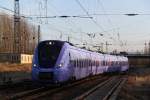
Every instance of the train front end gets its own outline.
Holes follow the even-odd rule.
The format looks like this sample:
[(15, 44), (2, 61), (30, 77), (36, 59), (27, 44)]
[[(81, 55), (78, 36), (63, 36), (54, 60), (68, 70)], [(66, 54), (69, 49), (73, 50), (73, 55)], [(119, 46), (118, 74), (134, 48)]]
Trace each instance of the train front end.
[(55, 73), (57, 69), (55, 66), (55, 65), (60, 54), (61, 48), (62, 48), (64, 43), (61, 41), (44, 41), (40, 42), (35, 50), (35, 51), (33, 59), (32, 68), (32, 79), (33, 81), (46, 82), (53, 82), (57, 81)]

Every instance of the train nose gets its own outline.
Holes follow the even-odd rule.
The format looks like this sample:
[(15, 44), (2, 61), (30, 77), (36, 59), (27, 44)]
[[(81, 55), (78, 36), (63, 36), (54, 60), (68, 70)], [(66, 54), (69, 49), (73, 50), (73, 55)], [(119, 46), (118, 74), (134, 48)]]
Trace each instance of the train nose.
[(46, 80), (44, 81), (48, 80), (51, 80), (52, 82), (54, 75), (54, 73), (52, 72), (39, 72), (38, 76), (39, 80)]

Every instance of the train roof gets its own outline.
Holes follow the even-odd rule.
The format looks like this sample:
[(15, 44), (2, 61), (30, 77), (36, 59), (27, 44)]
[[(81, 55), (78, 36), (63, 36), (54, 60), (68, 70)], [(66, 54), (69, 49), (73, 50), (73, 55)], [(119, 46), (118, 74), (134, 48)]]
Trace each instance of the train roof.
[(48, 42), (52, 42), (63, 43), (61, 44), (67, 43), (73, 46), (75, 46), (73, 44), (67, 41), (57, 40), (43, 40), (45, 41), (40, 41), (40, 43), (39, 44)]
[(97, 52), (85, 49), (77, 47), (71, 43), (67, 41), (57, 40), (43, 40), (45, 41), (40, 41), (40, 43), (38, 44), (49, 42), (55, 42), (59, 43), (63, 45), (63, 44), (68, 43), (71, 47), (72, 45), (72, 49), (73, 48), (80, 51), (92, 53), (105, 55), (109, 55), (111, 57), (116, 56), (122, 59), (127, 59), (127, 57), (120, 55), (118, 55), (110, 54), (102, 52)]

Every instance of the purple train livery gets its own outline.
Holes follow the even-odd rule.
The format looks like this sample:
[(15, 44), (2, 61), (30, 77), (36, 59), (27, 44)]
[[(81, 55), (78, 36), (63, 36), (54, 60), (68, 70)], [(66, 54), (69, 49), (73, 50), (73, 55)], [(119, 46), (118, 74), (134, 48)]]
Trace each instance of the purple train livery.
[(123, 72), (127, 71), (129, 67), (128, 62), (128, 58), (123, 56), (120, 56), (105, 54), (94, 52), (79, 48), (74, 46), (70, 43), (64, 41), (54, 40), (48, 40), (44, 41), (41, 41), (37, 46), (35, 50), (33, 59), (32, 68), (32, 79), (35, 81), (58, 83), (64, 82), (69, 80), (72, 79), (76, 80), (81, 79), (87, 77), (91, 75), (96, 75), (109, 72)]

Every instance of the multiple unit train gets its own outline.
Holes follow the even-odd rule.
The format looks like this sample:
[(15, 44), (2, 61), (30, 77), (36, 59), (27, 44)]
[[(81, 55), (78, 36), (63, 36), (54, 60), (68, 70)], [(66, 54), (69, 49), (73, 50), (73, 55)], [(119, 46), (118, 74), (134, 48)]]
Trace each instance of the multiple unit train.
[(64, 41), (54, 40), (46, 40), (48, 41), (43, 41), (39, 43), (35, 50), (32, 67), (32, 79), (36, 81), (43, 81), (55, 83), (63, 82), (67, 81), (71, 79), (77, 79), (75, 80), (81, 79), (87, 77), (91, 75), (96, 75), (101, 74), (107, 72), (122, 72), (127, 71), (129, 67), (128, 64), (128, 58), (123, 56), (120, 56), (105, 54), (89, 51), (84, 49), (78, 48), (69, 43)]

